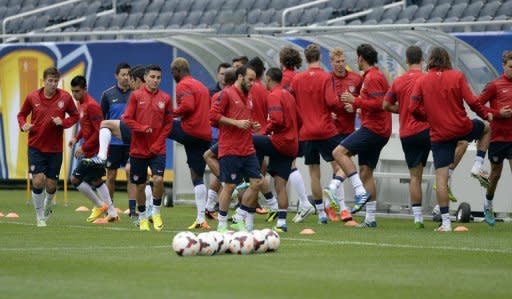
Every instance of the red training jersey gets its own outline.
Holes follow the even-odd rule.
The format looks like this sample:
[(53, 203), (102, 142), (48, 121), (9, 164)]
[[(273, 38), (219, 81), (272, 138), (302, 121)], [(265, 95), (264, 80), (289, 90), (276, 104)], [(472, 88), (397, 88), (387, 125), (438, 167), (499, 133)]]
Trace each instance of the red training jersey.
[(260, 80), (255, 80), (249, 92), (249, 99), (252, 103), (252, 107), (251, 111), (252, 115), (252, 120), (258, 122), (261, 126), (260, 131), (256, 134), (264, 134), (268, 119), (268, 112), (267, 101), (268, 93), (267, 89), (263, 85)]
[(291, 92), (295, 97), (298, 111), (302, 121), (302, 125), (299, 134), (300, 141), (317, 140), (324, 140), (332, 137), (338, 134), (338, 133), (331, 115), (331, 111), (334, 112), (341, 106), (341, 102), (335, 96), (334, 86), (332, 82), (330, 74), (319, 67), (311, 67), (307, 70), (298, 74), (293, 78), (291, 86)]
[(472, 123), (467, 114), (464, 105), (464, 100), (481, 118), (486, 118), (487, 110), (473, 94), (470, 89), (463, 73), (455, 70), (446, 70), (442, 71), (433, 69), (417, 80), (414, 86), (411, 98), (409, 109), (415, 118), (424, 119), (431, 125), (430, 136), (432, 142), (448, 141), (466, 135), (471, 131), (473, 127)]
[[(217, 99), (212, 108), (210, 115), (211, 121), (218, 124), (219, 120), (223, 117), (239, 120), (251, 120), (251, 105), (248, 96), (244, 95), (237, 87), (233, 85), (221, 91)], [(219, 158), (226, 156), (248, 156), (255, 153), (252, 138), (252, 128), (246, 129), (242, 129), (229, 125), (219, 125), (219, 138), (218, 142), (219, 152)]]
[[(171, 96), (162, 90), (158, 89), (154, 92), (149, 91), (144, 85), (142, 88), (132, 92), (128, 105), (121, 119), (132, 129), (132, 135), (130, 149), (130, 155), (136, 158), (147, 158), (166, 154), (166, 140), (172, 128), (173, 123), (172, 112), (172, 103)], [(150, 134), (145, 131), (151, 128)]]
[(356, 98), (353, 104), (354, 108), (361, 108), (362, 127), (364, 127), (381, 136), (389, 138), (391, 134), (391, 125), (392, 127), (391, 114), (388, 112), (383, 110), (383, 103), (384, 97), (389, 88), (387, 80), (378, 67), (373, 67), (364, 72), (363, 79), (363, 83), (361, 89), (360, 96)]
[[(362, 83), (362, 79), (360, 75), (352, 71), (346, 70), (344, 76), (339, 77), (333, 72), (331, 72), (331, 79), (335, 87), (335, 95), (337, 99), (340, 99), (341, 94), (346, 91), (350, 92), (354, 97), (358, 97), (359, 95)], [(340, 134), (346, 135), (350, 134), (355, 131), (355, 115), (356, 117), (355, 108), (353, 112), (349, 112), (343, 107), (338, 108), (336, 112), (335, 124), (337, 129)]]
[[(70, 94), (61, 89), (57, 89), (55, 95), (49, 99), (45, 97), (43, 87), (28, 94), (17, 117), (20, 128), (24, 126), (27, 121), (27, 116), (31, 113), (31, 124), (34, 126), (29, 130), (28, 142), (29, 146), (38, 150), (44, 153), (61, 153), (63, 150), (63, 130), (72, 126), (78, 121), (79, 114)], [(63, 122), (61, 126), (55, 124), (52, 119), (59, 116)], [(67, 112), (68, 117), (64, 118)]]
[(293, 79), (297, 73), (295, 70), (294, 70), (286, 68), (282, 71), (282, 79), (281, 84), (282, 88), (286, 89), (286, 90), (290, 91), (291, 87), (291, 84)]
[(200, 139), (211, 141), (211, 129), (208, 116), (210, 108), (210, 102), (209, 89), (200, 82), (190, 76), (186, 76), (180, 80), (176, 86), (176, 99), (178, 107), (174, 111), (174, 116), (181, 117), (181, 124), (185, 133)]
[(512, 118), (501, 118), (500, 113), (500, 109), (506, 106), (512, 107), (512, 78), (508, 78), (504, 73), (501, 77), (488, 83), (482, 93), (479, 97), (479, 101), (483, 104), (490, 102), (490, 110), (493, 114), (493, 120), (490, 124), (491, 128), (491, 142), (512, 142)]
[(80, 128), (75, 137), (77, 141), (83, 138), (84, 142), (81, 146), (86, 158), (90, 158), (97, 154), (99, 150), (99, 131), (101, 122), (103, 119), (103, 115), (102, 110), (98, 102), (87, 93), (84, 93), (84, 101), (78, 106)]
[(295, 100), (291, 94), (280, 85), (276, 85), (269, 94), (268, 99), (268, 103), (270, 120), (265, 130), (266, 134), (272, 134), (270, 137), (273, 145), (281, 154), (292, 157), (296, 157), (298, 153), (298, 120)]
[(399, 111), (399, 133), (401, 138), (412, 136), (429, 128), (429, 123), (415, 119), (409, 110), (410, 97), (413, 91), (414, 84), (423, 74), (421, 70), (413, 69), (396, 78), (383, 101), (386, 101), (393, 105), (398, 101)]

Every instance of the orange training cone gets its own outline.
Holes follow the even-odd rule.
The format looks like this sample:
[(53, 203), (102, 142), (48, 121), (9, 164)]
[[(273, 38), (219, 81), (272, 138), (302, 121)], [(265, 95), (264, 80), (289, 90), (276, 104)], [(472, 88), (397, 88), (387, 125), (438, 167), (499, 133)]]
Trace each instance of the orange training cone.
[(453, 231), (456, 232), (467, 232), (470, 230), (467, 227), (463, 226), (459, 226), (455, 227)]
[(307, 228), (303, 229), (300, 233), (302, 235), (312, 235), (316, 233), (313, 229)]
[(5, 214), (5, 218), (19, 218), (19, 215), (18, 214), (14, 212), (12, 212), (8, 213), (6, 216)]
[(90, 211), (90, 209), (84, 206), (81, 206), (77, 208), (74, 210), (77, 212), (86, 212)]

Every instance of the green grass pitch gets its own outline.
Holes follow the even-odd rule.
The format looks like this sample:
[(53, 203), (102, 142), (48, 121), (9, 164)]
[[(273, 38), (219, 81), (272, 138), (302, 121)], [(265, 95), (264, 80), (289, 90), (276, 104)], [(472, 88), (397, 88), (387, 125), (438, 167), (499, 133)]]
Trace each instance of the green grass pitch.
[[(65, 208), (60, 200), (46, 228), (36, 228), (33, 206), (25, 206), (25, 193), (21, 191), (0, 191), (0, 213), (17, 212), (21, 218), (14, 219), (0, 218), (0, 298), (255, 298), (477, 298), (510, 298), (512, 293), (509, 283), (512, 279), (512, 223), (499, 223), (493, 229), (484, 223), (471, 223), (467, 225), (470, 231), (466, 233), (438, 233), (433, 231), (437, 224), (427, 221), (425, 230), (415, 230), (412, 220), (377, 219), (379, 227), (375, 229), (357, 229), (344, 227), (340, 222), (320, 226), (314, 214), (301, 224), (291, 224), (292, 213), (288, 218), (289, 233), (281, 234), (281, 247), (274, 253), (243, 256), (226, 255), (207, 257), (178, 257), (172, 250), (170, 244), (175, 233), (184, 229), (194, 221), (195, 209), (190, 207), (163, 208), (164, 232), (139, 232), (127, 216), (123, 216), (120, 224), (96, 225), (84, 222), (89, 213), (74, 212), (75, 207), (90, 204), (78, 192), (69, 192), (69, 206)], [(123, 210), (127, 207), (126, 194), (116, 194), (116, 201)], [(256, 228), (269, 227), (262, 216), (256, 216)], [(311, 236), (303, 236), (298, 233), (304, 228), (313, 228), (317, 233)]]

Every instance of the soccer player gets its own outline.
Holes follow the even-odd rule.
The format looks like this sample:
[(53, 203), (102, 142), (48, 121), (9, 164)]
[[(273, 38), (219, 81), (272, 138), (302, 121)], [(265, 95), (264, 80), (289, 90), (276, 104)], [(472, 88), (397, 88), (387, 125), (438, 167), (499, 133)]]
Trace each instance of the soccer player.
[[(334, 48), (330, 50), (330, 62), (332, 70), (331, 77), (335, 90), (335, 95), (337, 99), (341, 99), (341, 94), (347, 91), (355, 97), (359, 96), (362, 83), (362, 79), (360, 75), (347, 69), (344, 51), (342, 48)], [(345, 222), (352, 220), (352, 216), (345, 203), (344, 196), (344, 188), (342, 182), (344, 174), (341, 171), (338, 175), (334, 174), (334, 181), (323, 192), (329, 196), (335, 195), (340, 207), (340, 215), (338, 216), (335, 210), (329, 206), (324, 207), (330, 220), (334, 222), (341, 220)], [(355, 118), (356, 114), (353, 105), (349, 103), (346, 103), (333, 114), (334, 121), (339, 134), (343, 139), (355, 131)]]
[(252, 66), (242, 66), (235, 71), (237, 79), (233, 85), (223, 90), (222, 94), (212, 108), (210, 115), (211, 121), (219, 126), (219, 140), (220, 178), (224, 185), (219, 200), (219, 222), (217, 231), (227, 231), (227, 224), (228, 218), (227, 214), (231, 195), (237, 184), (244, 177), (249, 178), (250, 186), (244, 194), (241, 207), (247, 214), (245, 218), (247, 223), (247, 229), (252, 229), (257, 197), (261, 184), (261, 175), (252, 139), (252, 132), (260, 129), (259, 124), (251, 120), (251, 107), (248, 95), (253, 82), (256, 78), (256, 74)]
[(489, 184), (484, 201), (484, 211), (485, 221), (492, 226), (496, 225), (493, 210), (493, 203), (494, 195), (503, 167), (503, 162), (505, 159), (509, 160), (509, 164), (512, 170), (512, 108), (512, 51), (505, 51), (503, 55), (503, 75), (494, 81), (489, 82), (480, 96), (479, 99), (482, 104), (490, 102), (490, 107), (493, 114), (493, 120), (490, 125), (491, 127), (491, 139), (488, 151), (488, 157), (491, 163), (491, 171), (489, 177)]
[(209, 229), (209, 226), (205, 219), (205, 211), (207, 192), (204, 182), (204, 174), (206, 165), (203, 155), (205, 151), (209, 149), (211, 141), (211, 129), (208, 116), (210, 105), (209, 89), (190, 75), (189, 63), (185, 58), (178, 57), (171, 63), (171, 70), (173, 77), (176, 82), (176, 97), (177, 107), (173, 112), (175, 119), (169, 138), (184, 145), (191, 178), (194, 188), (195, 199), (197, 211), (197, 216), (194, 222), (188, 229)]
[[(69, 141), (69, 145), (72, 149), (78, 141), (83, 140), (82, 144), (77, 146), (75, 150), (75, 157), (79, 159), (79, 163), (72, 173), (71, 183), (96, 206), (92, 209), (91, 215), (87, 218), (87, 222), (92, 222), (99, 218), (103, 213), (108, 211), (108, 216), (104, 219), (108, 222), (119, 222), (119, 217), (114, 207), (107, 187), (101, 179), (105, 174), (105, 169), (101, 166), (89, 167), (84, 163), (83, 158), (90, 158), (97, 154), (99, 146), (98, 141), (100, 124), (103, 119), (101, 106), (87, 92), (87, 85), (85, 77), (81, 76), (75, 76), (71, 81), (71, 89), (74, 99), (80, 103), (78, 109), (80, 117), (79, 121), (80, 129), (75, 136)], [(94, 192), (95, 189), (98, 195)]]
[[(295, 159), (292, 164), (291, 173), (289, 177), (288, 182), (299, 198), (297, 212), (292, 221), (296, 223), (302, 222), (305, 218), (314, 212), (314, 208), (309, 201), (306, 193), (304, 181), (302, 175), (296, 166), (296, 162)], [(285, 89), (290, 91), (291, 83), (297, 72), (296, 72), (302, 65), (302, 58), (298, 50), (291, 46), (286, 46), (281, 49), (279, 54), (282, 73), (282, 79), (281, 86)], [(303, 154), (299, 148), (298, 156), (303, 156)]]
[[(304, 149), (305, 163), (309, 168), (311, 183), (311, 188), (320, 223), (327, 224), (327, 219), (322, 198), (322, 189), (320, 181), (320, 154), (326, 162), (333, 162), (332, 152), (341, 140), (331, 115), (331, 112), (335, 111), (341, 106), (341, 102), (335, 98), (334, 87), (330, 74), (322, 69), (320, 65), (320, 47), (315, 44), (309, 44), (304, 51), (308, 66), (307, 70), (295, 76), (292, 81), (291, 88), (292, 93), (295, 97), (302, 124), (299, 133), (299, 140), (303, 143)], [(339, 209), (338, 202), (330, 197), (331, 204)], [(334, 162), (332, 167), (337, 167)], [(336, 168), (333, 172), (337, 172)]]
[[(32, 92), (27, 96), (17, 116), (20, 129), (24, 132), (28, 132), (28, 150), (29, 170), (32, 175), (32, 198), (36, 214), (37, 227), (47, 227), (46, 219), (51, 211), (53, 198), (55, 194), (62, 161), (63, 130), (72, 126), (78, 121), (79, 115), (70, 94), (57, 87), (60, 79), (60, 71), (54, 67), (49, 67), (43, 71), (43, 87)], [(31, 115), (31, 123), (27, 122), (27, 115)]]
[(236, 69), (237, 69), (242, 66), (247, 64), (249, 60), (247, 57), (248, 56), (237, 56), (232, 59), (232, 64), (231, 66)]
[(162, 197), (164, 191), (163, 176), (165, 170), (166, 140), (173, 126), (172, 117), (172, 101), (170, 95), (159, 89), (161, 81), (161, 68), (157, 65), (151, 64), (146, 67), (145, 76), (145, 86), (131, 93), (128, 105), (121, 119), (131, 128), (132, 134), (130, 152), (130, 162), (131, 166), (130, 179), (136, 186), (137, 207), (139, 214), (139, 230), (144, 231), (150, 231), (148, 219), (146, 213), (146, 198), (145, 189), (147, 178), (147, 168), (151, 168), (153, 184), (153, 206), (152, 217), (154, 229), (160, 232), (163, 228), (163, 223), (160, 212)]
[(417, 46), (409, 46), (406, 51), (406, 62), (408, 66), (408, 71), (400, 77), (396, 78), (383, 101), (383, 109), (390, 112), (399, 114), (399, 131), (402, 147), (410, 174), (409, 190), (415, 225), (418, 229), (424, 228), (422, 212), (422, 192), (421, 187), (423, 171), (426, 164), (430, 149), (429, 125), (427, 122), (415, 119), (409, 110), (409, 106), (410, 98), (415, 82), (423, 76), (422, 68), (423, 54), (422, 50)]
[(434, 47), (431, 51), (428, 61), (428, 73), (417, 80), (413, 89), (409, 109), (415, 118), (426, 120), (430, 125), (430, 138), (436, 172), (437, 194), (438, 203), (441, 211), (442, 222), (437, 231), (447, 232), (452, 230), (449, 212), (448, 185), (448, 178), (449, 166), (454, 160), (455, 149), (459, 140), (477, 140), (477, 155), (471, 171), (472, 176), (479, 176), (482, 172), (483, 160), (489, 145), (491, 134), (489, 125), (480, 120), (474, 119), (469, 119), (465, 110), (464, 101), (468, 104), (472, 110), (485, 119), (492, 120), (492, 115), (471, 92), (463, 73), (453, 70), (448, 53), (444, 48)]
[(216, 93), (222, 90), (226, 85), (224, 78), (225, 70), (231, 67), (230, 63), (225, 62), (218, 64), (217, 71), (217, 82), (213, 88), (210, 88), (210, 95), (211, 97)]
[(270, 92), (268, 97), (269, 117), (269, 121), (265, 129), (266, 135), (254, 135), (253, 139), (256, 150), (259, 155), (269, 156), (268, 171), (273, 177), (275, 181), (275, 188), (278, 198), (278, 218), (277, 223), (273, 230), (280, 232), (287, 232), (286, 218), (288, 207), (288, 198), (286, 190), (286, 186), (288, 178), (291, 172), (291, 166), (298, 153), (298, 121), (295, 100), (289, 92), (281, 87), (282, 73), (280, 69), (276, 68), (270, 68), (266, 73), (266, 85)]
[[(378, 61), (378, 55), (375, 49), (369, 44), (361, 44), (356, 48), (358, 68), (363, 71), (363, 82), (359, 97), (354, 97), (348, 90), (342, 94), (341, 99), (344, 103), (349, 103), (356, 109), (361, 109), (361, 128), (344, 139), (338, 147), (334, 150), (333, 154), (337, 162), (347, 175), (355, 192), (355, 205), (351, 210), (352, 214), (358, 211), (367, 204), (365, 219), (358, 227), (376, 227), (375, 215), (376, 209), (376, 189), (373, 172), (378, 162), (381, 150), (387, 142), (391, 134), (391, 114), (383, 110), (382, 105), (385, 94), (389, 88), (387, 80), (376, 65)], [(358, 155), (359, 174), (354, 163), (350, 158), (354, 155)]]

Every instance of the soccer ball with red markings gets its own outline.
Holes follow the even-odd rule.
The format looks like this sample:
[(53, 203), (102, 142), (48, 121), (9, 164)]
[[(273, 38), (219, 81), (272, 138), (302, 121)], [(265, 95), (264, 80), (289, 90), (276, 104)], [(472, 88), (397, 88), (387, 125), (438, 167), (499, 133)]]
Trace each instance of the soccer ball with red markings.
[(216, 239), (210, 233), (206, 232), (198, 234), (197, 238), (199, 243), (199, 255), (207, 256), (211, 256), (217, 252), (218, 245)]
[[(215, 231), (211, 231), (210, 233), (209, 231), (210, 236), (214, 239), (216, 244), (215, 253), (218, 254), (223, 253), (226, 251), (221, 252), (221, 249), (224, 245), (224, 235), (219, 232)], [(226, 248), (227, 250), (227, 245)]]
[(232, 239), (235, 232), (233, 231), (229, 231), (223, 234), (223, 236), (224, 240), (219, 250), (220, 253), (231, 253), (230, 247), (230, 243)]
[(175, 252), (180, 256), (193, 256), (199, 253), (199, 242), (197, 238), (193, 233), (189, 232), (181, 232), (176, 234), (172, 242), (172, 247)]
[(254, 246), (254, 252), (257, 253), (263, 253), (267, 251), (268, 249), (267, 240), (265, 235), (263, 231), (261, 230), (254, 230), (252, 231)]
[(270, 229), (266, 229), (262, 230), (262, 231), (264, 235), (265, 235), (268, 248), (268, 251), (275, 251), (279, 248), (280, 244), (280, 238), (278, 233)]
[(251, 233), (245, 232), (237, 232), (235, 233), (234, 233), (230, 242), (230, 250), (233, 254), (246, 255), (252, 253), (254, 248), (254, 239)]

